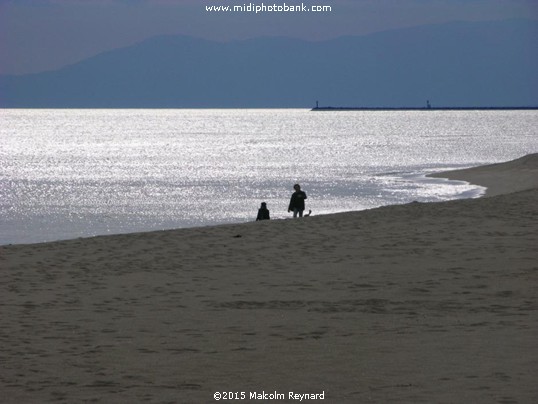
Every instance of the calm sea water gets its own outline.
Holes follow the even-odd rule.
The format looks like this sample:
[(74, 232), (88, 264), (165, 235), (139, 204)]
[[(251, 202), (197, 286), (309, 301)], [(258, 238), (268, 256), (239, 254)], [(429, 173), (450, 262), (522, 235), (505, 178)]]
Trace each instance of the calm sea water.
[(417, 201), (435, 201), (478, 196), (482, 189), (469, 184), (424, 178), (427, 173), (513, 159), (538, 150), (538, 111), (522, 111), (311, 112), (307, 110), (0, 110), (0, 244), (37, 242), (97, 235), (248, 221), (254, 220), (261, 201), (267, 202), (273, 218), (288, 218), (287, 206), (294, 182), (300, 183), (308, 195), (307, 206), (315, 215)]

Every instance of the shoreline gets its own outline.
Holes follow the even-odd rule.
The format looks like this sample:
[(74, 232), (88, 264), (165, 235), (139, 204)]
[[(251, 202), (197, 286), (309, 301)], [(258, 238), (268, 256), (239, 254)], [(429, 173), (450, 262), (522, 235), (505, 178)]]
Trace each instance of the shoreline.
[[(538, 188), (538, 153), (527, 155), (512, 161), (478, 166), (462, 169), (445, 171), (421, 175), (425, 177), (444, 179), (454, 181), (460, 181), (485, 189), (484, 194), (477, 197), (490, 196), (527, 190), (534, 188)], [(139, 231), (123, 233), (101, 234), (92, 235), (73, 238), (65, 238), (49, 241), (0, 244), (0, 247), (25, 245), (42, 244), (73, 240), (82, 240), (97, 237), (110, 237), (133, 234), (139, 234), (187, 229), (200, 229), (217, 226), (237, 225), (249, 223), (250, 222), (239, 222), (235, 223), (230, 223), (199, 225), (172, 229), (163, 229)], [(356, 211), (348, 211), (316, 215), (314, 216), (322, 216), (349, 213), (381, 208), (394, 205), (383, 205), (378, 207)], [(280, 218), (275, 220), (287, 220), (288, 218)], [(454, 200), (468, 199), (466, 198), (455, 198)], [(517, 176), (513, 174), (517, 172)]]
[(455, 174), (461, 178), (490, 178), (498, 195), (433, 203), (414, 203), (290, 220), (276, 220), (86, 238), (38, 244), (0, 246), (0, 306), (3, 316), (0, 385), (7, 403), (36, 403), (57, 400), (69, 402), (211, 402), (216, 391), (263, 392), (324, 393), (327, 402), (461, 402), (488, 403), (500, 401), (535, 402), (538, 398), (534, 377), (538, 359), (538, 305), (535, 300), (538, 282), (538, 205), (538, 187), (525, 190), (530, 184), (522, 179), (536, 175), (536, 153), (507, 163), (473, 168)]
[(516, 192), (538, 188), (538, 153), (533, 153), (511, 161), (480, 166), (464, 169), (446, 171), (438, 173), (430, 174), (427, 177), (444, 178), (451, 180), (465, 181), (471, 184), (481, 186), (486, 188), (485, 195), (486, 197)]

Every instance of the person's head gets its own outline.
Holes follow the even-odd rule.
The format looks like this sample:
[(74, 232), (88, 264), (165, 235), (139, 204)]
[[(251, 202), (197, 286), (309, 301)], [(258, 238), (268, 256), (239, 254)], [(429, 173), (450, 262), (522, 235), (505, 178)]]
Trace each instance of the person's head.
[(267, 206), (266, 202), (262, 202), (261, 204), (261, 208), (267, 208)]
[(301, 189), (299, 184), (295, 184), (293, 188), (297, 191), (299, 191)]

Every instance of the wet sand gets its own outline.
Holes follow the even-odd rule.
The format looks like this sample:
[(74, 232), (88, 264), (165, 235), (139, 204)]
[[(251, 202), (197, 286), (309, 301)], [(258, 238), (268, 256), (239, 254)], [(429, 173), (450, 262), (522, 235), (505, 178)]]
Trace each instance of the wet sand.
[[(289, 393), (324, 393), (324, 403), (383, 403), (538, 403), (536, 376), (538, 365), (538, 187), (538, 155), (512, 162), (443, 175), (489, 185), (487, 198), (423, 204), (417, 203), (323, 216), (73, 240), (41, 244), (0, 246), (0, 344), (0, 387), (3, 403), (84, 402), (123, 403), (212, 403), (216, 392), (246, 392), (246, 400), (223, 400), (219, 402), (290, 402)], [(250, 392), (285, 394), (286, 400), (252, 400)]]

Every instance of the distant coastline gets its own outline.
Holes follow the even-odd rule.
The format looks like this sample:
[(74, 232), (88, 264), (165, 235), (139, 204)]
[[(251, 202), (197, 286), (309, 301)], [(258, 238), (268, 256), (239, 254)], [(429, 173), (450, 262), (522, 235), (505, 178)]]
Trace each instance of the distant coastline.
[(325, 107), (313, 107), (310, 111), (453, 111), (490, 110), (538, 110), (538, 106), (501, 107), (336, 107), (329, 106)]

